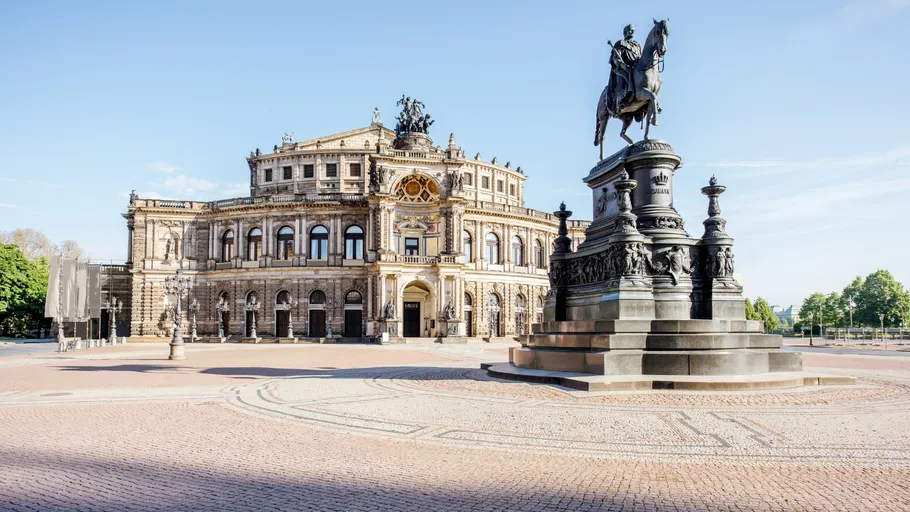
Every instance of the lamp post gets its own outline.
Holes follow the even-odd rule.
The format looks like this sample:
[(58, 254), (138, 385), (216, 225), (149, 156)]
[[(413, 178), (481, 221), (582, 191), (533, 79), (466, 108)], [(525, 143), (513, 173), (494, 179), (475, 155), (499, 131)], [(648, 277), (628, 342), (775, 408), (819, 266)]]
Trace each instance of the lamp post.
[(847, 305), (849, 313), (850, 319), (850, 331), (852, 334), (853, 328), (853, 311), (856, 305), (853, 300), (854, 299), (849, 299)]
[(185, 344), (182, 335), (182, 329), (181, 325), (182, 315), (182, 297), (192, 286), (192, 279), (183, 275), (182, 269), (178, 269), (176, 275), (165, 279), (165, 289), (167, 293), (175, 296), (176, 300), (174, 310), (174, 330), (172, 340), (170, 344), (169, 360), (180, 360), (185, 359)]
[(254, 339), (258, 337), (256, 332), (257, 324), (257, 314), (261, 307), (261, 304), (255, 294), (250, 299), (249, 303), (246, 306), (246, 310), (252, 313), (251, 318), (250, 331), (250, 335), (249, 337)]
[(332, 338), (333, 336), (332, 326), (333, 318), (332, 314), (333, 310), (333, 301), (330, 299), (326, 299), (325, 303), (326, 313), (325, 317), (326, 323), (326, 338)]
[(888, 347), (887, 344), (887, 340), (885, 336), (884, 325), (884, 319), (885, 315), (886, 314), (882, 313), (878, 316), (880, 316), (881, 328), (881, 332), (882, 340), (884, 344), (884, 345), (886, 351)]
[(196, 298), (194, 297), (191, 302), (189, 308), (191, 315), (191, 342), (195, 342), (198, 338), (197, 333), (197, 324), (196, 320), (199, 309), (199, 304)]
[(117, 326), (116, 321), (116, 314), (122, 312), (122, 302), (116, 296), (112, 296), (110, 300), (105, 303), (105, 307), (109, 312), (110, 319), (110, 324), (108, 342), (111, 346), (116, 345), (117, 341), (117, 335), (116, 330)]
[(294, 338), (293, 325), (293, 309), (297, 306), (298, 302), (294, 297), (290, 297), (287, 304), (288, 308), (288, 329), (287, 336), (290, 340)]
[(424, 320), (425, 327), (424, 332), (424, 337), (428, 337), (430, 336), (429, 327), (429, 315), (425, 315)]
[(218, 336), (223, 342), (225, 338), (224, 323), (224, 314), (230, 311), (230, 307), (228, 303), (224, 299), (222, 296), (216, 306), (216, 309), (218, 313)]
[(813, 346), (813, 339), (814, 319), (814, 315), (811, 311), (809, 314), (810, 318), (810, 347)]

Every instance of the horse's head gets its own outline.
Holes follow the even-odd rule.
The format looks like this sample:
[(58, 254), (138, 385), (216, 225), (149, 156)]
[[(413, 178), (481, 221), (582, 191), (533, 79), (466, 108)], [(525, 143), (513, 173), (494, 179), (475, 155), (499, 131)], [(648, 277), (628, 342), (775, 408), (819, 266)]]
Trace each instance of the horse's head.
[(661, 21), (653, 20), (654, 26), (649, 34), (647, 43), (651, 44), (658, 57), (663, 58), (667, 51), (667, 42), (669, 35), (669, 18)]

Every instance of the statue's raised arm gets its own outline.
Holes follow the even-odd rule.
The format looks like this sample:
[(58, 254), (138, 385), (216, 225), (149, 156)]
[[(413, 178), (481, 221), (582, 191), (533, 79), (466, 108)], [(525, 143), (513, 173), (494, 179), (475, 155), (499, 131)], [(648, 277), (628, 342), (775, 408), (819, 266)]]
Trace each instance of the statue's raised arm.
[(600, 158), (603, 159), (603, 141), (606, 125), (610, 117), (622, 120), (620, 136), (630, 144), (634, 141), (625, 133), (633, 120), (640, 121), (646, 119), (644, 139), (648, 139), (650, 126), (657, 126), (660, 110), (658, 99), (661, 84), (660, 69), (666, 52), (669, 33), (669, 20), (655, 21), (642, 48), (634, 39), (634, 27), (628, 24), (623, 31), (624, 38), (611, 46), (610, 61), (611, 70), (608, 83), (601, 95), (597, 106), (594, 144), (600, 146)]

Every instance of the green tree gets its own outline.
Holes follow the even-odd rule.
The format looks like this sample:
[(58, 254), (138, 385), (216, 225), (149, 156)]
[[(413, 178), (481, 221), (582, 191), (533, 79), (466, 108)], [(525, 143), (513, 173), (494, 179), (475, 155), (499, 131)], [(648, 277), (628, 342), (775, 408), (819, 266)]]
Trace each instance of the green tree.
[(43, 317), (48, 275), (48, 262), (43, 257), (31, 262), (15, 244), (1, 244), (0, 249), (0, 331), (7, 335), (23, 335), (27, 329), (39, 327), (46, 322)]
[(846, 304), (842, 295), (833, 292), (828, 295), (822, 308), (822, 313), (821, 322), (826, 326), (844, 326), (844, 320), (847, 315)]
[(801, 323), (810, 328), (814, 334), (818, 334), (818, 327), (821, 316), (828, 298), (823, 293), (815, 292), (804, 300), (799, 312)]
[(910, 311), (910, 293), (886, 270), (877, 270), (864, 279), (855, 299), (857, 305), (854, 315), (854, 320), (858, 319), (863, 324), (869, 326), (877, 326), (881, 324), (880, 314), (885, 314), (884, 323), (886, 327), (896, 327), (907, 320), (906, 316)]
[(779, 320), (772, 310), (768, 302), (763, 297), (758, 297), (755, 302), (754, 309), (757, 314), (764, 322), (764, 326), (766, 330), (772, 331), (778, 328), (779, 324)]
[(757, 313), (751, 301), (747, 298), (744, 299), (745, 312), (747, 320), (761, 320), (761, 317)]

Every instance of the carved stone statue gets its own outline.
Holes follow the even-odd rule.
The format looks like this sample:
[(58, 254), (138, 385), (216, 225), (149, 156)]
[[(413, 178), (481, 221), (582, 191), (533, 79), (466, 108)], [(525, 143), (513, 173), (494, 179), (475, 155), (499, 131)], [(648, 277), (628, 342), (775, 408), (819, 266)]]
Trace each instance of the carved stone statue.
[(286, 131), (282, 137), (282, 144), (290, 144), (294, 142), (294, 133), (292, 132), (288, 133)]
[(726, 276), (727, 266), (726, 258), (727, 254), (723, 248), (718, 248), (715, 255), (715, 262), (714, 273), (715, 277), (722, 277)]
[(382, 125), (382, 120), (380, 111), (377, 106), (376, 108), (375, 106), (372, 116), (372, 124), (377, 125)]
[(725, 275), (732, 277), (734, 272), (734, 258), (733, 253), (731, 247), (727, 247), (724, 252), (725, 258)]
[(424, 115), (423, 110), (424, 104), (418, 100), (402, 95), (402, 98), (395, 104), (402, 107), (401, 113), (396, 117), (397, 123), (395, 131), (397, 136), (408, 133), (420, 133), (428, 135), (430, 126), (434, 123), (430, 115)]
[(666, 252), (667, 264), (667, 272), (671, 277), (674, 285), (679, 284), (679, 279), (683, 272), (691, 273), (691, 268), (689, 265), (689, 255), (688, 248), (683, 246), (674, 246)]
[(136, 193), (135, 189), (131, 191), (130, 196), (130, 205), (134, 205), (138, 199), (140, 197)]
[(456, 319), (457, 315), (455, 307), (453, 301), (449, 300), (444, 309), (444, 313), (446, 321), (451, 321)]
[(611, 46), (611, 71), (608, 83), (601, 95), (597, 106), (594, 144), (600, 146), (600, 158), (603, 159), (603, 139), (608, 119), (612, 117), (623, 121), (620, 136), (630, 144), (634, 141), (625, 133), (633, 120), (640, 121), (646, 119), (644, 139), (648, 139), (650, 125), (657, 126), (659, 113), (658, 96), (661, 87), (660, 68), (667, 50), (667, 40), (669, 36), (669, 20), (658, 21), (654, 20), (654, 25), (647, 38), (643, 48), (633, 39), (634, 29), (630, 24), (624, 28), (624, 39)]
[(164, 259), (167, 260), (169, 259), (172, 248), (172, 239), (170, 235), (169, 235), (166, 241)]
[(395, 318), (395, 306), (393, 301), (389, 300), (385, 306), (384, 311), (384, 317), (387, 321)]

